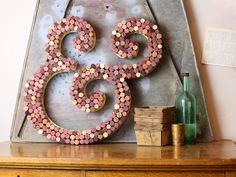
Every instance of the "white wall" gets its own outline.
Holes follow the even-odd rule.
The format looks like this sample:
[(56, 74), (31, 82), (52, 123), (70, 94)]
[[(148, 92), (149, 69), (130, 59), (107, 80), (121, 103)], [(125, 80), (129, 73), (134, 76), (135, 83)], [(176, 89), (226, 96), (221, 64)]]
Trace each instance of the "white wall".
[[(200, 72), (202, 79), (207, 103), (214, 134), (217, 139), (232, 139), (236, 140), (236, 133), (235, 129), (236, 121), (235, 117), (236, 99), (235, 85), (236, 81), (236, 68), (229, 68), (205, 65), (201, 65), (200, 63), (202, 48), (204, 40), (205, 29), (211, 26), (215, 26), (215, 22), (220, 19), (222, 21), (225, 28), (236, 29), (235, 21), (236, 15), (232, 9), (236, 9), (236, 5), (235, 0), (230, 0), (224, 1), (224, 6), (221, 5), (222, 0), (211, 0), (207, 1), (203, 0), (184, 0), (186, 7), (197, 56)], [(25, 54), (35, 7), (36, 3), (36, 0), (0, 0), (0, 62), (1, 60), (0, 69), (0, 141), (9, 140), (11, 124), (13, 116), (17, 93)], [(220, 12), (209, 18), (205, 18), (213, 13), (211, 12)], [(233, 18), (224, 18), (225, 15)], [(205, 19), (211, 19), (211, 23)], [(218, 7), (217, 11), (213, 10)]]
[(9, 140), (11, 124), (13, 116), (20, 78), (23, 64), (24, 57), (26, 52), (27, 45), (36, 2), (36, 0), (1, 0), (0, 3), (0, 67), (0, 141), (4, 141)]
[(213, 130), (214, 135), (216, 139), (232, 139), (236, 142), (236, 119), (235, 115), (236, 111), (236, 67), (225, 67), (221, 66), (205, 65), (201, 64), (201, 58), (206, 35), (206, 30), (209, 28), (216, 28), (228, 30), (232, 30), (236, 31), (236, 22), (235, 24), (236, 15), (235, 11), (236, 7), (236, 1), (234, 0), (189, 0), (184, 0), (185, 4), (195, 50), (197, 56), (197, 60), (200, 73), (205, 94), (210, 120)]

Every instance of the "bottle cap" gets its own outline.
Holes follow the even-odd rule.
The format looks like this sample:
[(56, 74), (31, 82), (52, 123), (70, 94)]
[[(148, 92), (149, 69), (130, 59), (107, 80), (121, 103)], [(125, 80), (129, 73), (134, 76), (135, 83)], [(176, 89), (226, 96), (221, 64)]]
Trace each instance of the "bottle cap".
[(183, 78), (185, 76), (187, 76), (188, 78), (189, 74), (187, 71), (186, 73), (182, 73)]

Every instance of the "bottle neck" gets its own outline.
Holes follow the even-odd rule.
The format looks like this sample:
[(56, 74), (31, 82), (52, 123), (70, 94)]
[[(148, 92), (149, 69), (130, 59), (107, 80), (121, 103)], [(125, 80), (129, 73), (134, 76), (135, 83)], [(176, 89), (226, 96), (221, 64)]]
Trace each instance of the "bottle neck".
[(190, 90), (190, 77), (188, 76), (184, 76), (183, 81), (183, 88), (184, 92), (189, 92)]

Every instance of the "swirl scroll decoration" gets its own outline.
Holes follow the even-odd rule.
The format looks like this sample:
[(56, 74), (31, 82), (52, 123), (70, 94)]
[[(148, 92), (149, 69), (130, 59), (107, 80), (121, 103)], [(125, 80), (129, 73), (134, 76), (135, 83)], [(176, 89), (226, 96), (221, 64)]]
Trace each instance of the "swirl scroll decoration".
[[(92, 50), (95, 46), (96, 40), (96, 35), (92, 26), (84, 20), (78, 17), (70, 16), (55, 22), (53, 26), (49, 28), (47, 37), (46, 48), (47, 60), (36, 72), (32, 80), (28, 81), (24, 92), (25, 102), (25, 111), (27, 119), (38, 132), (51, 140), (62, 143), (78, 145), (81, 144), (88, 144), (96, 142), (108, 137), (122, 125), (126, 118), (129, 112), (131, 103), (131, 93), (126, 80), (143, 77), (149, 74), (158, 64), (162, 56), (162, 46), (161, 35), (157, 25), (153, 24), (151, 21), (134, 17), (126, 19), (116, 25), (111, 35), (112, 50), (121, 58), (132, 58), (138, 56), (138, 43), (128, 38), (130, 34), (136, 33), (143, 35), (147, 39), (148, 47), (147, 56), (136, 64), (120, 65), (93, 64), (89, 67), (82, 67), (77, 70), (77, 64), (74, 59), (64, 57), (61, 51), (61, 45), (64, 38), (67, 34), (74, 32), (78, 32), (77, 36), (73, 41), (73, 47), (79, 51), (88, 52)], [(44, 104), (44, 97), (46, 88), (48, 83), (54, 76), (64, 72), (74, 72), (75, 72), (70, 92), (73, 104), (77, 106), (80, 110), (88, 113), (98, 111), (103, 108), (106, 101), (106, 95), (99, 90), (95, 90), (90, 93), (85, 92), (87, 85), (94, 80), (104, 79), (111, 83), (114, 87), (115, 101), (114, 110), (108, 118), (95, 127), (83, 130), (72, 130), (61, 127), (54, 123), (47, 113)]]

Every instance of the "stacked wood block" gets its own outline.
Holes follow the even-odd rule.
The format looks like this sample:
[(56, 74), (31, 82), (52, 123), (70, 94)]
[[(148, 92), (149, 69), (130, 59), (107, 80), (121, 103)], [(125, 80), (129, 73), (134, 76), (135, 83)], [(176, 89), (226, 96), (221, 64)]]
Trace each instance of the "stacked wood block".
[(148, 106), (150, 107), (135, 108), (135, 115), (134, 119), (136, 124), (135, 125), (135, 132), (138, 146), (139, 145), (145, 145), (162, 146), (171, 144), (171, 124), (175, 123), (176, 121), (176, 111), (175, 106)]

